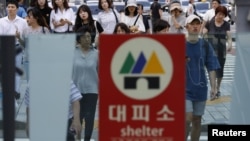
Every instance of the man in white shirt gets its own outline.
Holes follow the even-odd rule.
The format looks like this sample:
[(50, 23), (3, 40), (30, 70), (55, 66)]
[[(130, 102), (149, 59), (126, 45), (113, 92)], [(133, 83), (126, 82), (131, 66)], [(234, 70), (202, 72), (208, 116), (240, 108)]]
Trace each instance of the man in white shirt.
[[(21, 35), (28, 26), (26, 20), (18, 16), (17, 17), (18, 3), (16, 0), (9, 0), (7, 3), (7, 11), (8, 15), (0, 19), (0, 35), (10, 35), (17, 36), (18, 34)], [(20, 81), (21, 77), (17, 74), (16, 73), (15, 80), (15, 87), (16, 93), (20, 94)], [(22, 53), (21, 53), (16, 56), (16, 67), (21, 68), (22, 60)], [(21, 47), (20, 44), (16, 38), (16, 48), (20, 48)]]

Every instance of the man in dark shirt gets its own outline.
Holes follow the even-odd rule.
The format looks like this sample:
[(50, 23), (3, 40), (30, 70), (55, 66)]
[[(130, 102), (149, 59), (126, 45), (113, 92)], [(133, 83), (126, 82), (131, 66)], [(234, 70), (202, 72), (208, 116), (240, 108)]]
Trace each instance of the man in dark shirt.
[(152, 22), (152, 26), (158, 19), (161, 19), (162, 15), (162, 11), (161, 6), (158, 2), (158, 0), (154, 0), (154, 1), (151, 5), (150, 9), (150, 13)]

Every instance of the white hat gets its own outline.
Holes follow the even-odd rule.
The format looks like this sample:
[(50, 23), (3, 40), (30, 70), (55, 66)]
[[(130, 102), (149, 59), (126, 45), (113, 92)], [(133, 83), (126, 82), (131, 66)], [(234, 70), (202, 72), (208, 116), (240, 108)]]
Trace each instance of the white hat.
[(192, 22), (196, 19), (200, 21), (198, 22), (201, 22), (201, 19), (197, 16), (193, 14), (191, 15), (190, 15), (186, 18), (185, 25), (186, 25)]
[(137, 7), (137, 5), (136, 0), (128, 0), (127, 2), (126, 9), (128, 6), (132, 6)]
[(179, 2), (174, 2), (176, 3), (172, 3), (170, 6), (170, 11), (175, 10), (173, 9), (178, 9), (178, 10), (182, 11), (182, 8)]

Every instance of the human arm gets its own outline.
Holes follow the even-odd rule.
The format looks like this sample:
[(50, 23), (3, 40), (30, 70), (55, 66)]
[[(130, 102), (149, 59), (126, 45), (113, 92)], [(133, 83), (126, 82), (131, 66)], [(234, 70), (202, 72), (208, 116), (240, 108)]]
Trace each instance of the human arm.
[(149, 15), (151, 19), (152, 17), (152, 10), (153, 8), (151, 3)]
[(216, 85), (216, 71), (215, 70), (211, 70), (210, 72), (209, 70), (209, 74), (208, 72), (209, 76), (210, 84), (211, 88), (210, 92), (211, 100), (214, 100), (217, 92)]
[(20, 15), (19, 16), (25, 19), (27, 17), (27, 13), (23, 7), (19, 7), (20, 9)]
[(68, 15), (69, 16), (65, 18), (65, 23), (69, 25), (74, 25), (75, 20), (74, 17), (74, 13), (72, 9), (73, 8), (69, 8), (68, 10), (67, 8)]
[(232, 36), (230, 31), (228, 31), (226, 32), (227, 36), (227, 45), (228, 43), (227, 47), (227, 51), (229, 51), (229, 53), (232, 49)]
[(78, 138), (79, 140), (79, 136), (80, 138), (82, 128), (80, 120), (80, 105), (79, 100), (77, 100), (73, 102), (72, 105), (73, 114), (73, 118), (72, 122), (70, 126), (70, 129), (73, 129), (75, 131)]
[(204, 32), (203, 33), (204, 28), (207, 24), (209, 21), (209, 17), (211, 16), (209, 16), (211, 12), (210, 11), (212, 10), (208, 10), (204, 15), (203, 17), (202, 24), (200, 30), (200, 32), (201, 36)]
[(187, 10), (187, 15), (190, 15), (194, 13), (194, 11), (193, 4), (189, 3)]
[(135, 31), (131, 33), (138, 34), (144, 32), (145, 32), (145, 26), (143, 22), (143, 18), (142, 15), (138, 15), (140, 16), (137, 21), (135, 25), (136, 26), (130, 26), (135, 29), (132, 29), (132, 31)]
[(52, 10), (50, 16), (50, 27), (53, 31), (55, 28), (55, 24), (54, 26), (55, 20), (55, 14), (54, 10)]
[(200, 32), (201, 35), (206, 34), (208, 32), (205, 27), (206, 27), (207, 22), (204, 20), (203, 20), (201, 25)]
[(159, 11), (160, 19), (162, 19), (163, 10), (161, 9), (161, 5), (159, 5)]
[(17, 29), (16, 32), (16, 38), (17, 38), (19, 43), (23, 46), (25, 46), (25, 42), (24, 39), (21, 38), (21, 34)]
[(23, 22), (15, 25), (16, 33), (15, 34), (17, 41), (18, 39), (19, 45), (20, 43), (22, 47), (25, 47), (25, 37), (29, 34), (27, 33), (28, 29), (28, 25), (25, 19)]
[(179, 30), (183, 29), (183, 25), (182, 27), (181, 23), (178, 22), (174, 13), (173, 11), (171, 14), (171, 18), (170, 16), (172, 22), (175, 29)]
[(63, 26), (68, 23), (69, 23), (69, 20), (67, 18), (60, 16), (62, 15), (57, 15), (59, 14), (54, 12), (56, 11), (54, 10), (51, 11), (50, 20), (50, 26), (52, 30), (54, 30), (58, 27)]

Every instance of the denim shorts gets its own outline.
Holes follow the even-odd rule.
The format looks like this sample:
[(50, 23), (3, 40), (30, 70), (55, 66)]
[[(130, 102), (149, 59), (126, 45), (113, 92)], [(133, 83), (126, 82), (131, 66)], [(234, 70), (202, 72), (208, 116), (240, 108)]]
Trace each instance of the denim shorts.
[(192, 112), (194, 116), (195, 115), (198, 116), (202, 116), (204, 113), (205, 109), (206, 101), (197, 101), (185, 100), (186, 104), (186, 112)]

